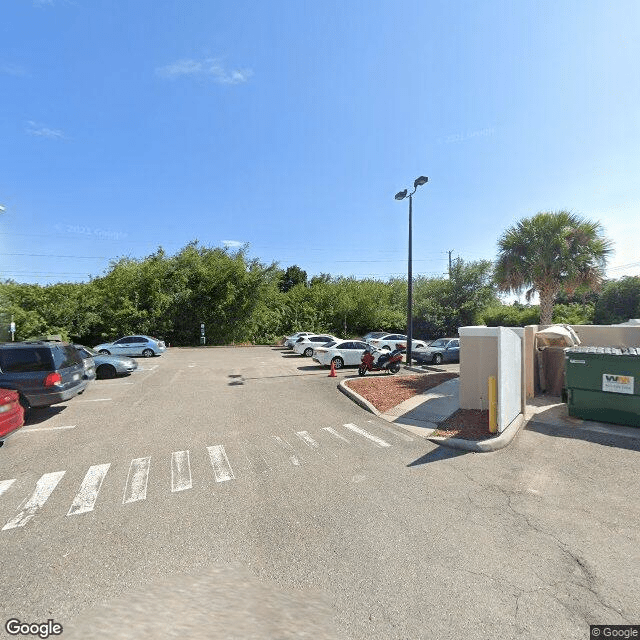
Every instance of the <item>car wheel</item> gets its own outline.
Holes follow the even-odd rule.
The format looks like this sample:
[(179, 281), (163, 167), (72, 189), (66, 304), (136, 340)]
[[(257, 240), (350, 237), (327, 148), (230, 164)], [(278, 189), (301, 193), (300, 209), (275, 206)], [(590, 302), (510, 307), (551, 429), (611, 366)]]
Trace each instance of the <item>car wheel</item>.
[(393, 374), (397, 374), (400, 370), (401, 366), (400, 362), (395, 362), (389, 366), (389, 371)]
[(100, 354), (105, 355), (111, 355), (109, 350), (103, 349), (99, 351)]
[(117, 373), (115, 367), (109, 364), (105, 364), (99, 366), (97, 370), (97, 377), (103, 379), (111, 379), (115, 378)]
[(443, 358), (442, 354), (438, 353), (436, 353), (433, 358), (433, 362), (438, 365), (442, 363), (443, 362)]
[(387, 345), (385, 345), (381, 348), (384, 350), (391, 351), (391, 347)]
[(24, 420), (26, 421), (27, 418), (31, 410), (31, 406), (28, 400), (21, 394), (19, 394), (19, 402), (23, 408), (24, 412)]
[(143, 350), (142, 354), (145, 358), (149, 358), (153, 356), (154, 354), (153, 350), (148, 348)]
[(344, 362), (342, 358), (337, 356), (332, 359), (332, 363), (334, 364), (335, 369), (340, 369), (344, 367)]
[(4, 440), (0, 441), (0, 446), (1, 448), (4, 444)]
[(313, 354), (313, 348), (309, 347), (304, 350), (303, 355), (306, 357), (311, 357)]

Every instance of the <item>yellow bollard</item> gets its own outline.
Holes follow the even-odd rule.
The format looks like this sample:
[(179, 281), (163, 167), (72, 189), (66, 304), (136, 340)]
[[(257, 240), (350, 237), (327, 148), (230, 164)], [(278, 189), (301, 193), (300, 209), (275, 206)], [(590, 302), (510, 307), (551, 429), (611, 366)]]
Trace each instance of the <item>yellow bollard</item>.
[(489, 429), (490, 433), (497, 433), (497, 380), (495, 376), (490, 376), (488, 379), (488, 388), (489, 410)]

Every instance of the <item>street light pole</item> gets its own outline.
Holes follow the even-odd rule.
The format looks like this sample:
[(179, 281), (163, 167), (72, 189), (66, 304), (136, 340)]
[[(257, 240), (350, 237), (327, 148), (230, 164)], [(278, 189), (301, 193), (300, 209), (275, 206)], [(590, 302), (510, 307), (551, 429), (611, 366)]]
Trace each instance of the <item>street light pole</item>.
[[(407, 337), (406, 360), (407, 365), (411, 365), (412, 353), (412, 342), (413, 338), (412, 323), (412, 230), (412, 197), (418, 187), (428, 182), (428, 177), (420, 176), (414, 182), (414, 190), (409, 194), (409, 220), (408, 253), (408, 292), (407, 315)], [(394, 199), (399, 200), (404, 199), (407, 195), (408, 190), (407, 189), (396, 194)]]

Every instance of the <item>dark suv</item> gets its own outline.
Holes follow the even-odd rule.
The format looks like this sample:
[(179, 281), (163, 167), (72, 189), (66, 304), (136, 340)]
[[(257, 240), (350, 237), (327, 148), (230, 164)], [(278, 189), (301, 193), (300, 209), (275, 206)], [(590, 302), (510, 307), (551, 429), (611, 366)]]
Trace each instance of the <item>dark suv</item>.
[(88, 381), (85, 377), (83, 359), (75, 348), (68, 343), (49, 341), (34, 341), (30, 342), (0, 343), (0, 387), (19, 391), (20, 401), (26, 411), (33, 407), (47, 406), (67, 401), (85, 390)]

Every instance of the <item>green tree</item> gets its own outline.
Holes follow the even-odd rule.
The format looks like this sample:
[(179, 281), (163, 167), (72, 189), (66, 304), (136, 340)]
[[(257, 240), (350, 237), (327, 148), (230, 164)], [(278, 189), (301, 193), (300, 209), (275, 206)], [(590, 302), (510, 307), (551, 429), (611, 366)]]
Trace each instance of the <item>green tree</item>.
[(495, 272), (496, 281), (501, 291), (518, 293), (525, 289), (528, 301), (536, 291), (540, 295), (541, 324), (552, 324), (554, 301), (562, 289), (570, 295), (581, 285), (597, 290), (602, 282), (607, 259), (612, 250), (611, 243), (604, 235), (600, 223), (589, 221), (565, 210), (554, 212), (541, 212), (530, 218), (523, 219), (505, 231), (498, 241), (499, 252)]
[(306, 286), (307, 282), (307, 273), (296, 265), (294, 265), (287, 268), (282, 277), (280, 284), (280, 289), (284, 294), (295, 286), (301, 284)]
[(607, 282), (603, 288), (601, 295), (595, 305), (594, 324), (618, 324), (633, 318), (640, 318), (640, 276), (633, 277), (625, 277), (619, 280)]

